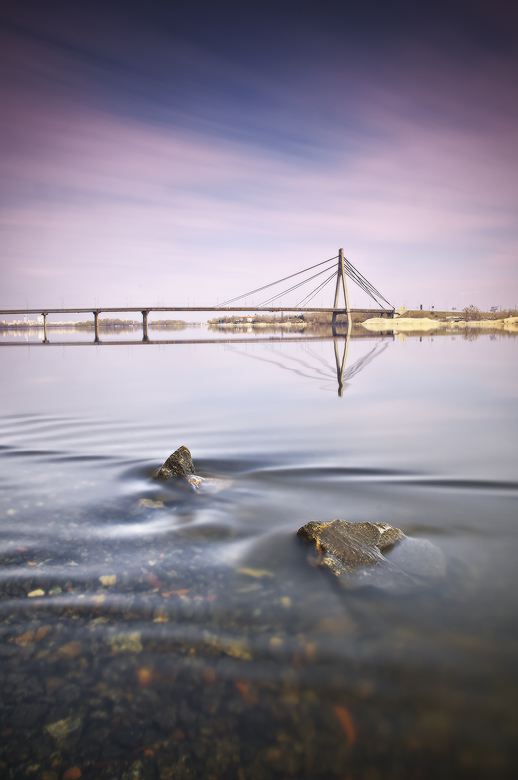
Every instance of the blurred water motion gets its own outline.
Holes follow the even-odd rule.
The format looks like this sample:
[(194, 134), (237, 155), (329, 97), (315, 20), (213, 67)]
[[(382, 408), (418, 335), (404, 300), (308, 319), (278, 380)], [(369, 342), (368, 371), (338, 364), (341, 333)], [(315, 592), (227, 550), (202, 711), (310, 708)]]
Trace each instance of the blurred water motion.
[[(338, 397), (336, 342), (195, 345), (42, 350), (22, 347), (2, 351), (0, 600), (1, 768), (6, 777), (81, 778), (382, 778), (511, 776), (516, 757), (516, 498), (515, 451), (517, 366), (514, 340), (482, 337), (474, 343), (447, 337), (420, 340), (350, 339), (343, 375), (345, 393)], [(308, 562), (308, 551), (294, 535), (304, 522), (337, 518), (388, 522), (414, 537), (431, 539), (446, 555), (446, 577), (403, 598), (376, 589), (346, 590)], [(155, 470), (181, 443), (190, 447), (198, 475), (225, 478), (225, 490), (197, 494), (183, 481), (154, 481)]]

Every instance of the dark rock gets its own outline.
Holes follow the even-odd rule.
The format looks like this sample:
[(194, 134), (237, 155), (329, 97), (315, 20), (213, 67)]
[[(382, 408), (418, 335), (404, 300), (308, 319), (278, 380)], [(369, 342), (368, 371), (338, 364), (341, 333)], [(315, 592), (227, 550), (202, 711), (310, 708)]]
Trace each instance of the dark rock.
[[(330, 522), (310, 522), (296, 532), (307, 541), (315, 545), (317, 556), (313, 558), (313, 562), (329, 569), (348, 586), (358, 587), (368, 585), (380, 587), (393, 592), (409, 592), (417, 585), (422, 585), (426, 579), (445, 575), (445, 560), (441, 550), (427, 540), (411, 539), (400, 530), (384, 523), (355, 523), (336, 519)], [(388, 558), (383, 555), (381, 551), (388, 553)]]
[(142, 743), (142, 736), (143, 732), (141, 728), (137, 727), (133, 727), (129, 725), (121, 724), (121, 726), (114, 732), (113, 737), (116, 743), (124, 747), (139, 747)]
[(127, 751), (127, 749), (115, 743), (110, 740), (107, 740), (102, 744), (100, 760), (103, 761), (117, 761), (123, 759)]
[(121, 780), (157, 780), (158, 775), (156, 762), (148, 756), (141, 759), (137, 759), (122, 775)]
[(109, 734), (109, 728), (106, 726), (99, 726), (91, 725), (85, 734), (83, 740), (85, 744), (101, 745)]
[(97, 776), (96, 780), (118, 780), (121, 774), (121, 770), (118, 764), (110, 764), (102, 769), (101, 773)]
[(190, 452), (187, 447), (182, 446), (171, 454), (157, 473), (157, 478), (166, 480), (175, 477), (185, 477), (195, 474), (195, 469)]
[(99, 745), (90, 744), (86, 745), (82, 742), (77, 746), (76, 750), (79, 750), (78, 759), (80, 756), (80, 764), (89, 765), (97, 763), (99, 759), (101, 750)]
[(163, 740), (163, 735), (151, 727), (145, 730), (142, 740), (142, 743), (145, 747), (150, 748)]
[(43, 716), (47, 712), (47, 707), (43, 704), (26, 704), (20, 703), (15, 708), (12, 714), (11, 721), (12, 728), (27, 728), (36, 724)]
[(159, 710), (153, 714), (153, 719), (156, 725), (165, 733), (169, 733), (173, 731), (177, 724), (177, 716), (176, 709), (173, 705), (159, 709)]
[(15, 645), (0, 644), (0, 658), (10, 658), (16, 656), (18, 652), (18, 647)]
[[(2, 760), (12, 767), (18, 767), (30, 758), (31, 754), (31, 747), (24, 739), (16, 738), (14, 735), (10, 735), (8, 739), (3, 738), (4, 743), (2, 747)], [(20, 774), (17, 776), (24, 776)], [(8, 775), (10, 778), (12, 775)]]
[(72, 683), (66, 683), (57, 689), (56, 698), (60, 701), (67, 704), (72, 702), (79, 698), (81, 694), (81, 690), (80, 687)]

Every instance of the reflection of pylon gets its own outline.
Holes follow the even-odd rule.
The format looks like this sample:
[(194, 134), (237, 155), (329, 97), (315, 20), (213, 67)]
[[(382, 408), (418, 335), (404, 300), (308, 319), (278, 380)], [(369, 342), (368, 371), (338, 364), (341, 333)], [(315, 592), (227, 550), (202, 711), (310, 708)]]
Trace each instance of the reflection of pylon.
[(350, 328), (348, 327), (344, 344), (344, 349), (342, 359), (340, 362), (337, 337), (334, 340), (334, 349), (335, 357), (338, 388), (338, 395), (342, 398), (344, 387), (344, 375), (348, 352), (350, 337)]
[[(352, 322), (351, 317), (346, 280), (344, 260), (344, 250), (339, 248), (339, 253), (336, 284), (333, 308), (338, 309), (340, 287), (342, 287), (344, 298), (345, 309), (347, 316), (347, 323), (348, 331), (350, 331)], [(332, 324), (334, 325), (336, 321), (337, 312), (335, 311), (332, 316)]]

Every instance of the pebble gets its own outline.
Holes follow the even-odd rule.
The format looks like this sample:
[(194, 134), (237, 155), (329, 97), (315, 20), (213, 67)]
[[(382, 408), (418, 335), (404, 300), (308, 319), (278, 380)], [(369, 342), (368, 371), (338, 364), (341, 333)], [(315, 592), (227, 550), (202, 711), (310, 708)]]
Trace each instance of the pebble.
[(108, 638), (107, 640), (110, 645), (114, 654), (127, 652), (132, 653), (140, 653), (143, 649), (140, 632), (134, 632), (126, 634), (119, 634)]
[(51, 724), (46, 725), (44, 728), (57, 742), (64, 739), (71, 734), (79, 730), (82, 724), (82, 719), (78, 716), (71, 716)]
[(114, 573), (110, 575), (101, 575), (99, 578), (100, 583), (105, 586), (115, 585), (117, 581), (117, 577)]
[(83, 650), (81, 643), (76, 640), (74, 640), (69, 643), (60, 647), (56, 654), (56, 658), (69, 659), (73, 659), (81, 655)]
[(70, 768), (63, 773), (62, 780), (79, 780), (82, 776), (80, 768), (76, 766)]
[(261, 569), (248, 568), (238, 568), (238, 573), (255, 578), (274, 577), (274, 575), (272, 571)]

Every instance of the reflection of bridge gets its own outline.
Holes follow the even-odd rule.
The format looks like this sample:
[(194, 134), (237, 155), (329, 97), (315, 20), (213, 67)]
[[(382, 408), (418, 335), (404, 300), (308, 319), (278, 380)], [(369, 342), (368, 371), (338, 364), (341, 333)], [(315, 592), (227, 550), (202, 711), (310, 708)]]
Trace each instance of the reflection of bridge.
[[(338, 315), (346, 315), (349, 331), (352, 323), (351, 315), (355, 313), (369, 313), (392, 317), (394, 313), (394, 307), (361, 274), (344, 256), (343, 249), (340, 249), (338, 255), (225, 302), (217, 306), (207, 307), (121, 307), (71, 308), (50, 308), (1, 310), (0, 315), (18, 315), (37, 314), (43, 317), (44, 343), (48, 344), (47, 319), (48, 314), (76, 314), (91, 313), (94, 317), (94, 343), (100, 343), (99, 332), (99, 313), (118, 313), (141, 312), (143, 319), (143, 341), (148, 342), (148, 316), (150, 312), (266, 312), (270, 313), (281, 312), (332, 313), (332, 325), (336, 324)], [(271, 288), (278, 286), (284, 282), (312, 271), (319, 270), (278, 293), (272, 295), (254, 307), (242, 306), (231, 306), (236, 302), (250, 297)], [(350, 309), (346, 278), (347, 276), (378, 304), (378, 309)], [(335, 278), (336, 282), (333, 307), (310, 307), (309, 303)], [(319, 278), (317, 285), (295, 306), (283, 305), (282, 298), (309, 283)], [(344, 306), (339, 308), (340, 290), (343, 294)], [(322, 275), (326, 275), (325, 280), (319, 281)], [(280, 300), (281, 305), (272, 305)], [(390, 307), (384, 309), (383, 303)]]
[[(286, 355), (281, 353), (276, 354), (281, 360), (275, 360), (271, 356), (253, 355), (247, 351), (239, 353), (253, 359), (274, 364), (280, 368), (308, 378), (328, 382), (338, 382), (338, 396), (343, 396), (344, 388), (351, 379), (358, 374), (387, 348), (389, 341), (393, 341), (393, 337), (380, 336), (373, 348), (346, 369), (346, 365), (351, 335), (349, 329), (344, 336), (343, 349), (341, 353), (339, 343), (340, 337), (333, 336), (335, 367), (323, 358), (315, 353), (310, 342), (305, 345), (306, 359), (291, 356), (286, 361)], [(320, 337), (319, 341), (327, 340)]]
[[(313, 357), (322, 364), (323, 368), (311, 366), (305, 361), (290, 357), (288, 362), (276, 361), (269, 358), (262, 358), (246, 353), (240, 353), (256, 359), (277, 364), (279, 367), (313, 379), (322, 379), (336, 381), (338, 385), (338, 395), (342, 396), (346, 383), (362, 370), (385, 349), (387, 341), (392, 341), (394, 337), (380, 336), (374, 348), (347, 369), (346, 368), (351, 331), (347, 329), (345, 335), (336, 335), (336, 329), (333, 325), (333, 336), (264, 336), (249, 338), (178, 339), (138, 340), (80, 341), (0, 342), (0, 347), (18, 347), (23, 346), (31, 348), (42, 347), (142, 346), (228, 344), (236, 345), (251, 344), (283, 344), (296, 342), (305, 344), (309, 349), (312, 342), (333, 341), (336, 369), (313, 352)], [(365, 340), (372, 340), (372, 333), (356, 334), (354, 339)], [(343, 350), (340, 355), (340, 343), (343, 338)]]

